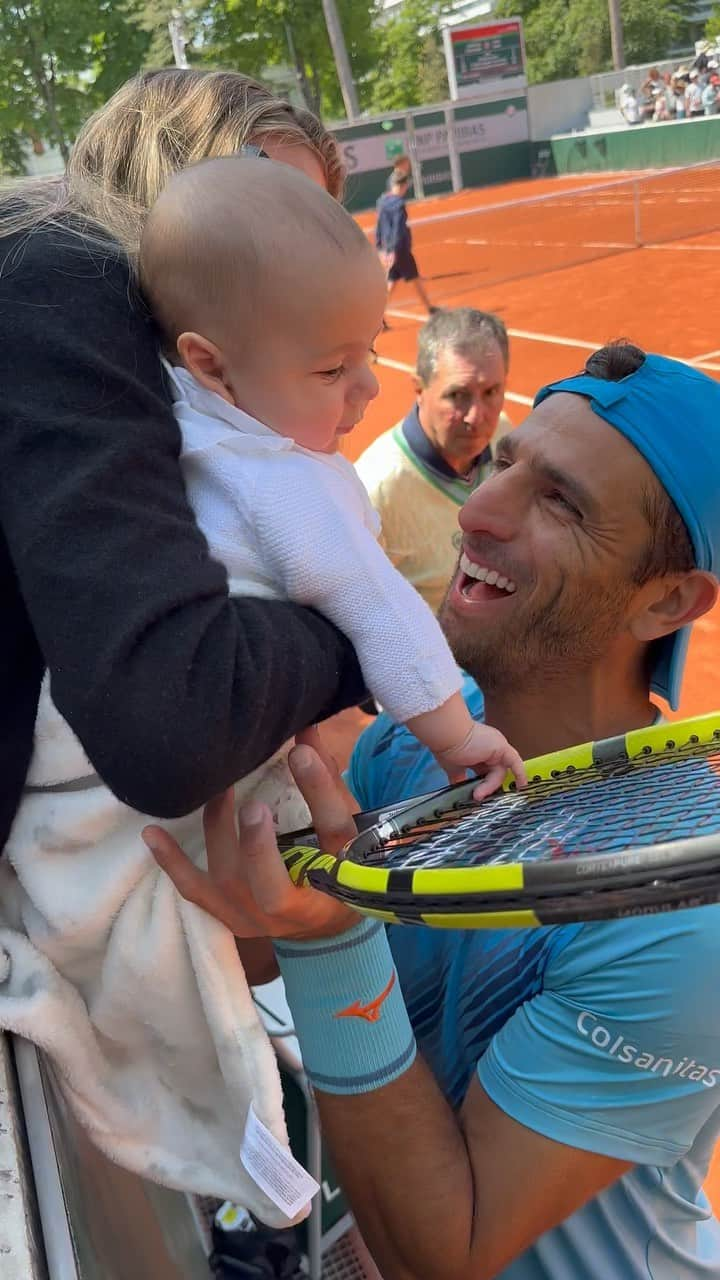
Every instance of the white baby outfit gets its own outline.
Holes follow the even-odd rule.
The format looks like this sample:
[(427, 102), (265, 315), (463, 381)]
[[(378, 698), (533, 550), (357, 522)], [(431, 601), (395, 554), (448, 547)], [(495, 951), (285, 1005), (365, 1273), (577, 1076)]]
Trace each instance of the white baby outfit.
[[(139, 837), (150, 818), (123, 805), (97, 777), (79, 742), (54, 706), (47, 676), (40, 695), (33, 756), (21, 804), (0, 867), (0, 1026), (32, 1040), (50, 1055), (65, 1095), (96, 1144), (121, 1165), (164, 1184), (241, 1203), (271, 1224), (287, 1225), (287, 1220), (244, 1169), (240, 1153), (249, 1104), (278, 1140), (287, 1143), (280, 1083), (273, 1051), (259, 1020), (231, 934), (224, 926), (179, 896)], [(182, 463), (190, 500), (213, 555), (227, 566), (232, 593), (285, 598), (315, 607), (347, 633), (358, 653), (369, 689), (394, 717), (402, 721), (439, 705), (460, 687), (459, 674), (431, 612), (379, 550), (377, 517), (352, 466), (340, 456), (310, 453), (203, 389), (182, 369), (169, 372), (183, 441)], [(281, 752), (236, 787), (239, 801), (254, 795), (270, 804), (280, 830), (297, 829), (309, 818)], [(199, 864), (204, 858), (201, 813), (163, 824)]]

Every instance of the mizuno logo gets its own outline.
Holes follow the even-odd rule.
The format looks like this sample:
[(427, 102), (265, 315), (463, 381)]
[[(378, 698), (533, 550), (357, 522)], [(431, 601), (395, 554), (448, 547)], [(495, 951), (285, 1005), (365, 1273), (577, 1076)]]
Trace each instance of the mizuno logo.
[(351, 1005), (335, 1014), (334, 1018), (342, 1018), (357, 1017), (372, 1023), (377, 1022), (381, 1015), (382, 1006), (389, 995), (395, 983), (396, 974), (394, 970), (387, 985), (375, 999), (365, 1004), (358, 1000), (354, 1001)]

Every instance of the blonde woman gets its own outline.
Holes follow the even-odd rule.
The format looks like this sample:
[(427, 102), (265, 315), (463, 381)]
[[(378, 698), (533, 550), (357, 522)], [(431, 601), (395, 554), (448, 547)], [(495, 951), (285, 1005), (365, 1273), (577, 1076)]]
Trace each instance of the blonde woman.
[[(0, 317), (3, 401), (0, 412), (0, 578), (4, 624), (0, 632), (0, 847), (0, 1023), (46, 1048), (73, 1108), (100, 1147), (123, 1165), (170, 1185), (236, 1199), (271, 1221), (278, 1213), (239, 1163), (248, 1101), (279, 1140), (284, 1138), (281, 1096), (272, 1053), (251, 1006), (234, 939), (214, 921), (167, 894), (143, 845), (123, 856), (119, 835), (125, 807), (174, 819), (173, 830), (202, 849), (199, 806), (266, 760), (291, 734), (363, 696), (362, 678), (351, 646), (331, 625), (311, 611), (280, 601), (229, 598), (225, 570), (211, 559), (186, 499), (179, 464), (180, 438), (158, 357), (157, 337), (135, 288), (134, 259), (147, 210), (172, 173), (200, 159), (250, 149), (296, 167), (337, 197), (343, 181), (336, 144), (315, 118), (275, 100), (263, 87), (238, 74), (171, 69), (138, 75), (89, 121), (75, 144), (65, 178), (18, 188), (0, 200)], [(84, 805), (73, 846), (61, 838), (69, 807)]]
[(310, 611), (286, 603), (229, 599), (224, 571), (210, 559), (184, 493), (178, 460), (180, 441), (158, 359), (155, 335), (134, 289), (132, 263), (146, 212), (172, 173), (206, 156), (229, 154), (249, 145), (302, 170), (337, 197), (344, 177), (335, 142), (315, 118), (274, 99), (263, 87), (237, 73), (168, 69), (142, 74), (128, 83), (86, 124), (74, 147), (65, 177), (15, 190), (0, 201), (0, 354), (3, 393), (0, 408), (0, 588), (4, 618), (0, 639), (0, 849), (5, 842), (29, 764), (36, 702), (44, 670), (50, 673), (54, 700), (79, 737), (97, 771), (117, 794), (137, 808), (169, 817), (187, 813), (268, 758), (293, 732), (362, 698), (361, 677), (350, 646), (333, 627)]

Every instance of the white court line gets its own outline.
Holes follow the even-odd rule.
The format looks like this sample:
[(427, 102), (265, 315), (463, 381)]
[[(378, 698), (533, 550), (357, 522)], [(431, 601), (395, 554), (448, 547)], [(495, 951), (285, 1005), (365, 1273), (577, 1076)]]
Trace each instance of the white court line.
[(695, 357), (694, 357), (687, 362), (693, 364), (703, 363), (709, 360), (711, 360), (716, 356), (720, 356), (720, 349), (716, 349)]
[[(650, 244), (641, 246), (645, 249), (669, 251), (683, 251), (716, 252), (720, 251), (720, 245), (699, 245), (672, 243), (664, 243), (662, 244)], [(700, 232), (694, 234), (707, 234), (710, 232)]]
[(386, 314), (392, 317), (396, 318), (412, 320), (419, 324), (424, 323), (427, 317), (417, 313), (395, 308), (386, 308)]
[(574, 241), (570, 242), (539, 240), (501, 240), (494, 237), (490, 239), (470, 238), (446, 238), (443, 242), (447, 244), (457, 244), (499, 247), (534, 247), (612, 249), (631, 250), (638, 246), (632, 242), (598, 242)]
[(508, 328), (507, 332), (510, 336), (528, 340), (537, 341), (554, 345), (573, 347), (590, 351), (596, 351), (605, 344), (598, 342), (590, 342), (541, 333)]
[[(375, 363), (392, 369), (410, 374), (414, 374), (415, 370), (412, 365), (389, 358), (378, 356)], [(519, 394), (506, 391), (505, 398), (510, 401), (531, 407), (533, 404), (533, 399)]]
[[(555, 345), (567, 346), (590, 351), (596, 351), (605, 344), (598, 342), (593, 343), (582, 340), (576, 340), (565, 337), (511, 328), (507, 328), (508, 336)], [(396, 309), (388, 308), (386, 314), (391, 317), (411, 320), (419, 324), (425, 323), (426, 317), (413, 312)]]
[(714, 371), (720, 371), (720, 364), (706, 361), (698, 361), (696, 360), (691, 362), (694, 367)]

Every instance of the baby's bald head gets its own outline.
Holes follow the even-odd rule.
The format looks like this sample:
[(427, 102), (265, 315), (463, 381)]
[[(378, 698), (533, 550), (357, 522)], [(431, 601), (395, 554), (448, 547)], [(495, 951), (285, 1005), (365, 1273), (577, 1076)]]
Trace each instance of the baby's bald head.
[(258, 334), (258, 325), (306, 323), (323, 298), (342, 289), (343, 273), (367, 262), (369, 270), (377, 270), (375, 256), (365, 235), (346, 211), (318, 185), (291, 166), (261, 158), (233, 156), (204, 161), (172, 177), (148, 216), (140, 251), (140, 282), (172, 354), (179, 335), (188, 331), (199, 333), (222, 348), (231, 340), (250, 341)]

